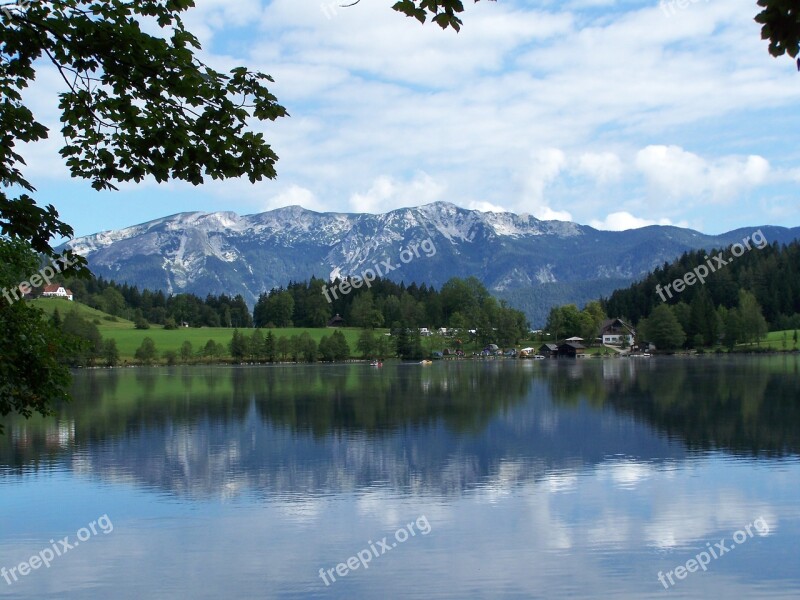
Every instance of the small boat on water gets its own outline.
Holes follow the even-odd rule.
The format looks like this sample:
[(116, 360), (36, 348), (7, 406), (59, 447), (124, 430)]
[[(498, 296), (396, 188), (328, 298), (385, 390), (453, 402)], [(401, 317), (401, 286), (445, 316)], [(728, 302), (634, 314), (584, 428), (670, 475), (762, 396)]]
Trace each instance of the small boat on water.
[(373, 367), (382, 367), (383, 365), (383, 363), (377, 360), (374, 360), (370, 362), (370, 366)]
[(425, 366), (433, 364), (431, 360), (423, 360), (418, 364)]

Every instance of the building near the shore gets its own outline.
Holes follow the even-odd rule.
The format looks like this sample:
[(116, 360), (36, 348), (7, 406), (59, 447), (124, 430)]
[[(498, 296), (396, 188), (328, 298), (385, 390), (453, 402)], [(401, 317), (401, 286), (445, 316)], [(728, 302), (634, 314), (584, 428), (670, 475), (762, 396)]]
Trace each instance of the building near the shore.
[(585, 355), (586, 348), (579, 342), (574, 342), (566, 341), (557, 347), (557, 353), (559, 357), (577, 358), (577, 357)]
[(604, 320), (600, 327), (599, 337), (603, 345), (613, 345), (618, 346), (625, 345), (629, 347), (633, 345), (636, 335), (636, 331), (629, 325), (619, 318)]

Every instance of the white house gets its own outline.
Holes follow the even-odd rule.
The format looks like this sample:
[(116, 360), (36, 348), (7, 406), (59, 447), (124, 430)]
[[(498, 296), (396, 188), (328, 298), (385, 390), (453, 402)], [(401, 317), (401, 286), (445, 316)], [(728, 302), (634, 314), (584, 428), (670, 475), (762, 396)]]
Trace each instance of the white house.
[(636, 334), (635, 330), (626, 323), (620, 319), (616, 318), (607, 320), (602, 323), (600, 331), (600, 335), (603, 345), (614, 345), (618, 346), (625, 345), (629, 347), (633, 345)]
[(73, 293), (68, 289), (60, 285), (56, 284), (46, 285), (42, 293), (42, 297), (52, 297), (65, 298), (70, 301), (73, 301)]

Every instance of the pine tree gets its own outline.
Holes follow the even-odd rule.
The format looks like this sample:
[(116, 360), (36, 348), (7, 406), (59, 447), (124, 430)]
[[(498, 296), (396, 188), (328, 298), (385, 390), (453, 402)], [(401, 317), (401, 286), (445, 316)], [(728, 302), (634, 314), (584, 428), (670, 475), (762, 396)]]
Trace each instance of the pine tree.
[(266, 335), (264, 342), (264, 357), (268, 362), (272, 363), (277, 361), (277, 351), (275, 338), (272, 332), (270, 331)]
[(319, 354), (322, 360), (326, 362), (332, 362), (336, 359), (334, 345), (331, 340), (328, 336), (323, 336), (320, 341), (318, 348)]
[(261, 329), (256, 329), (251, 336), (249, 342), (249, 355), (251, 360), (258, 362), (265, 360), (265, 340)]
[(345, 360), (349, 358), (351, 353), (351, 350), (342, 331), (335, 331), (331, 337), (331, 342), (335, 361), (336, 360)]
[(248, 355), (248, 345), (247, 340), (243, 334), (237, 329), (235, 329), (229, 346), (230, 353), (233, 359), (237, 361), (241, 361)]

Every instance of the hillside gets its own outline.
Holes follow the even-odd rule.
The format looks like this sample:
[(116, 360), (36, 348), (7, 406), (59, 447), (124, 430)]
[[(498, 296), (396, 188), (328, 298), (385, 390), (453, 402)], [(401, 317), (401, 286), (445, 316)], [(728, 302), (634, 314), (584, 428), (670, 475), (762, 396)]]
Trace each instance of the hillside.
[(72, 302), (61, 298), (41, 298), (30, 301), (32, 305), (43, 310), (50, 317), (57, 309), (62, 317), (68, 313), (74, 310), (82, 317), (96, 324), (101, 331), (133, 329), (134, 323), (120, 317), (115, 317), (109, 314), (76, 301)]

